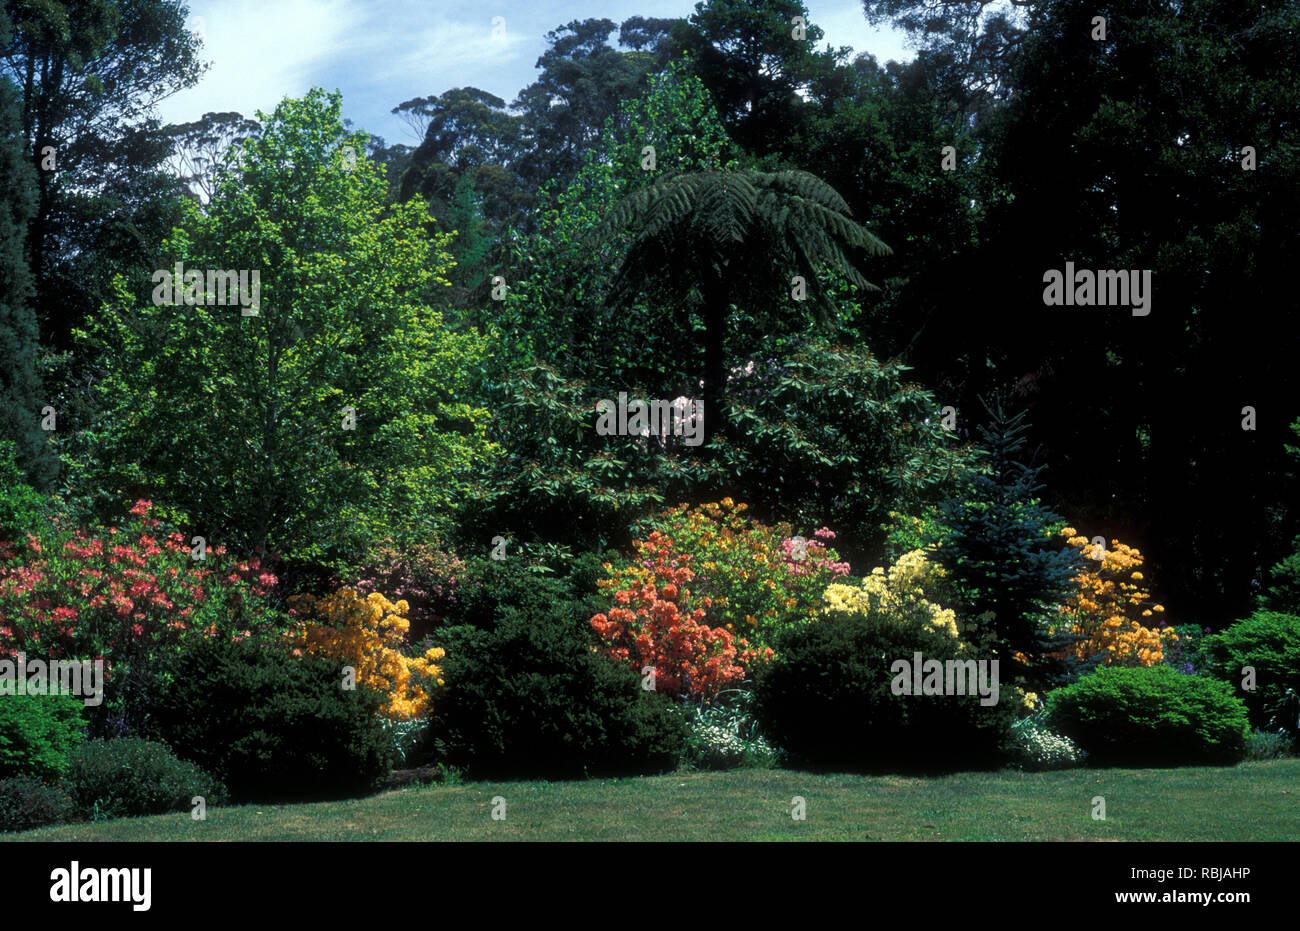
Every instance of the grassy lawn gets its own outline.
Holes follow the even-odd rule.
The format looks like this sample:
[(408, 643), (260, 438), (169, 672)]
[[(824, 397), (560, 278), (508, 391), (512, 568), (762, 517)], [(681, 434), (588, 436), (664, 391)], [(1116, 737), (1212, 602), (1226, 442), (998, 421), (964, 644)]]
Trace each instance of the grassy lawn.
[[(759, 770), (566, 783), (526, 782), (410, 787), (359, 800), (329, 803), (208, 809), (206, 822), (194, 822), (188, 813), (49, 828), (1, 838), (40, 841), (183, 841), (187, 840), (410, 841), (493, 840), (696, 841), (716, 840), (1223, 841), (1295, 840), (1300, 837), (1300, 759), (1239, 764), (1236, 768), (1192, 768), (1168, 770), (1079, 770), (1050, 773), (965, 773), (936, 778), (870, 777)], [(797, 795), (807, 799), (807, 820), (791, 819), (791, 798)], [(491, 820), (492, 797), (506, 798), (507, 820)], [(1106, 798), (1106, 821), (1091, 818), (1093, 796)]]

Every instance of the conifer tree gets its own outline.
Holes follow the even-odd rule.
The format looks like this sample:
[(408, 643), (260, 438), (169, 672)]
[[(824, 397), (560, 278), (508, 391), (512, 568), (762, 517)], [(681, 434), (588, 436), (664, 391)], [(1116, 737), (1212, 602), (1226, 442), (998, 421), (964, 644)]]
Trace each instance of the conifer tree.
[(1051, 655), (1063, 653), (1071, 637), (1056, 626), (1057, 606), (1067, 597), (1081, 568), (1076, 552), (1052, 533), (1064, 520), (1035, 497), (1043, 486), (1037, 481), (1044, 468), (1019, 461), (1028, 428), (1023, 410), (1009, 416), (999, 399), (984, 404), (991, 421), (979, 431), (988, 454), (987, 469), (970, 474), (963, 494), (941, 505), (935, 558), (948, 570), (969, 637), (998, 660), (1001, 681), (1041, 690), (1058, 682), (1070, 672), (1069, 660)]

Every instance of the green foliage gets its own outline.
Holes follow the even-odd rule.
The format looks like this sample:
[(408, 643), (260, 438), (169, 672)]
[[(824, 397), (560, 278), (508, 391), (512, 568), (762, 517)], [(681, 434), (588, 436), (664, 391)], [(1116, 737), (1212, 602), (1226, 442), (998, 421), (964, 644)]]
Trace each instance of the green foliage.
[(608, 121), (624, 102), (639, 95), (649, 74), (661, 64), (655, 55), (639, 50), (649, 36), (643, 27), (635, 37), (626, 31), (638, 20), (647, 25), (639, 16), (624, 23), (619, 44), (635, 43), (636, 51), (626, 52), (612, 47), (608, 41), (616, 23), (605, 18), (573, 21), (545, 35), (550, 47), (538, 58), (539, 78), (521, 91), (513, 107), (523, 115), (523, 131), (532, 144), (519, 161), (519, 172), (537, 184), (552, 178), (566, 184), (580, 168), (583, 158)]
[(799, 526), (830, 525), (843, 534), (840, 550), (854, 560), (880, 545), (881, 528), (891, 511), (916, 511), (956, 493), (960, 476), (976, 463), (972, 449), (955, 441), (938, 423), (936, 397), (908, 377), (909, 367), (896, 360), (883, 360), (867, 350), (813, 339), (789, 350), (785, 359), (760, 358), (732, 374), (731, 403), (733, 431), (717, 451), (718, 470), (740, 495), (762, 512), (775, 514)]
[(72, 754), (66, 784), (76, 809), (81, 816), (93, 820), (150, 815), (192, 810), (194, 796), (202, 797), (208, 807), (225, 802), (225, 790), (220, 784), (196, 765), (177, 758), (166, 745), (136, 737), (87, 740)]
[[(697, 4), (690, 20), (674, 24), (670, 48), (690, 55), (693, 71), (709, 90), (729, 131), (750, 151), (760, 155), (796, 153), (809, 136), (810, 105), (803, 97), (809, 85), (824, 77), (849, 50), (817, 47), (826, 39), (823, 30), (812, 22), (807, 7), (801, 0), (710, 0)], [(798, 15), (806, 26), (801, 37), (794, 34), (792, 25)]]
[(762, 667), (755, 680), (755, 715), (766, 736), (789, 753), (793, 761), (817, 767), (875, 771), (970, 768), (999, 763), (1015, 712), (1004, 696), (992, 706), (981, 706), (979, 694), (960, 696), (899, 695), (893, 693), (891, 664), (900, 658), (912, 663), (915, 651), (937, 661), (974, 659), (960, 643), (930, 625), (873, 611), (840, 615), (788, 631), (778, 640), (776, 660)]
[(1051, 534), (1062, 519), (1034, 497), (1041, 487), (1036, 480), (1043, 467), (1033, 468), (1015, 460), (1024, 443), (1024, 411), (1008, 417), (997, 402), (989, 409), (991, 424), (980, 429), (989, 457), (987, 471), (973, 471), (967, 475), (967, 487), (961, 497), (943, 502), (937, 522), (940, 535), (934, 542), (934, 558), (943, 565), (958, 596), (958, 613), (968, 625), (973, 625), (1000, 661), (1006, 683), (1024, 683), (1032, 690), (1043, 690), (1067, 676), (1068, 663), (1048, 656), (1062, 651), (1068, 641), (1048, 631), (1059, 606), (1076, 587), (1074, 580), (1080, 568), (1077, 552)]
[(57, 783), (51, 784), (31, 776), (19, 776), (0, 780), (0, 832), (21, 831), (64, 822), (72, 817), (74, 812), (73, 802), (63, 785)]
[(1260, 761), (1286, 758), (1293, 755), (1295, 751), (1294, 742), (1283, 734), (1255, 729), (1249, 735), (1246, 742), (1245, 759), (1252, 761)]
[[(732, 373), (733, 433), (707, 446), (687, 447), (671, 436), (664, 444), (642, 438), (602, 437), (594, 432), (596, 401), (618, 394), (541, 365), (501, 383), (508, 393), (497, 408), (496, 423), (508, 448), (497, 469), (474, 488), (466, 539), (479, 542), (507, 529), (524, 539), (537, 536), (591, 549), (628, 545), (626, 529), (631, 522), (677, 501), (717, 499), (727, 493), (750, 502), (757, 512), (806, 528), (830, 525), (842, 534), (836, 547), (853, 561), (877, 545), (889, 511), (918, 509), (954, 493), (959, 476), (976, 461), (970, 448), (958, 444), (936, 421), (937, 402), (931, 394), (906, 378), (908, 367), (864, 352), (813, 340), (791, 351), (786, 361), (764, 358)], [(630, 397), (675, 397), (648, 388), (627, 388)]]
[[(681, 378), (681, 371), (697, 368), (698, 346), (694, 334), (703, 325), (696, 317), (651, 303), (638, 303), (612, 316), (603, 305), (610, 283), (609, 268), (621, 262), (627, 242), (617, 238), (594, 251), (589, 244), (592, 232), (617, 200), (666, 176), (709, 168), (735, 168), (737, 152), (721, 127), (706, 91), (682, 66), (675, 66), (650, 78), (644, 94), (624, 100), (584, 158), (575, 179), (556, 190), (550, 182), (540, 194), (542, 202), (533, 215), (534, 234), (514, 240), (508, 258), (510, 286), (505, 302), (492, 315), (501, 331), (501, 361), (508, 373), (534, 362), (546, 362), (575, 377), (624, 386), (645, 381), (656, 386)], [(655, 171), (642, 170), (643, 148), (648, 145), (655, 147)], [(640, 339), (628, 342), (628, 332), (640, 333)]]
[(338, 797), (364, 793), (377, 787), (392, 769), (392, 742), (379, 717), (383, 697), (359, 682), (354, 689), (345, 689), (341, 664), (306, 656), (300, 658), (247, 641), (233, 644), (205, 641), (188, 646), (174, 663), (170, 682), (159, 695), (151, 728), (153, 735), (219, 778), (238, 801), (268, 801)]
[(66, 694), (52, 695), (0, 695), (0, 778), (18, 775), (28, 775), (40, 778), (57, 778), (68, 769), (68, 755), (82, 738), (84, 725), (82, 699)]
[[(120, 272), (143, 284), (169, 226), (179, 220), (180, 184), (163, 166), (173, 151), (169, 139), (158, 130), (155, 107), (161, 100), (197, 82), (204, 68), (199, 51), (200, 41), (187, 24), (187, 6), (174, 0), (44, 0), (38, 3), (5, 3), (12, 16), (13, 38), (5, 42), (4, 70), (21, 88), (22, 125), (14, 133), (23, 143), (29, 165), (44, 160), (46, 144), (54, 147), (55, 167), (35, 172), (39, 194), (28, 234), (27, 253), (35, 289), (35, 304), (45, 338), (61, 348), (67, 347), (71, 328), (109, 296), (112, 277)], [(67, 408), (50, 400), (62, 414)]]
[(1268, 576), (1268, 586), (1260, 598), (1260, 607), (1265, 610), (1295, 614), (1300, 614), (1300, 541), (1298, 541), (1297, 550), (1276, 563), (1270, 568)]
[[(1240, 694), (1250, 712), (1251, 724), (1264, 728), (1289, 688), (1300, 692), (1300, 616), (1270, 611), (1259, 611), (1249, 617), (1237, 621), (1218, 633), (1205, 637), (1202, 648), (1210, 663), (1210, 672), (1221, 679)], [(1254, 691), (1241, 689), (1246, 665), (1255, 668), (1256, 687)]]
[[(0, 469), (9, 470), (9, 452), (16, 452), (23, 476), (29, 476), (43, 486), (53, 477), (54, 469), (40, 424), (43, 404), (40, 380), (37, 373), (38, 321), (32, 306), (32, 278), (25, 253), (28, 226), (37, 207), (37, 187), (30, 157), (26, 154), (19, 109), (20, 90), (6, 75), (0, 75)], [(0, 8), (0, 47), (8, 47), (11, 37), (8, 12)], [(0, 495), (8, 490), (7, 476), (0, 476)]]
[(21, 540), (29, 533), (36, 532), (44, 526), (49, 516), (49, 500), (26, 483), (25, 477), (15, 460), (15, 448), (13, 443), (7, 440), (0, 440), (0, 540), (11, 541)]
[[(130, 485), (188, 512), (198, 532), (244, 547), (258, 546), (324, 561), (354, 552), (369, 540), (389, 535), (411, 540), (429, 535), (455, 508), (464, 479), (493, 453), (485, 434), (486, 411), (471, 398), (472, 371), (486, 344), (475, 333), (451, 331), (434, 305), (448, 264), (447, 235), (427, 235), (425, 210), (417, 201), (389, 208), (380, 169), (364, 157), (363, 135), (344, 133), (340, 97), (315, 90), (303, 99), (281, 102), (261, 133), (239, 145), (218, 182), (217, 195), (203, 214), (195, 206), (164, 248), (164, 269), (181, 260), (185, 268), (261, 270), (260, 311), (248, 317), (239, 306), (140, 302), (120, 284), (115, 302), (91, 319), (83, 338), (98, 355), (104, 371), (95, 388), (98, 420), (78, 437), (77, 490), (106, 498)], [(355, 411), (355, 430), (345, 421), (346, 407)]]
[(498, 533), (522, 540), (543, 538), (590, 550), (625, 544), (627, 522), (662, 506), (673, 497), (689, 497), (685, 490), (720, 486), (724, 477), (716, 466), (693, 455), (676, 438), (663, 450), (642, 439), (624, 438), (614, 442), (595, 433), (595, 403), (608, 393), (542, 364), (505, 379), (499, 387), (502, 398), (495, 407), (495, 424), (507, 450), (493, 470), (471, 489), (463, 534), (467, 545), (480, 545)]
[(1158, 766), (1232, 764), (1242, 759), (1249, 731), (1246, 707), (1228, 684), (1205, 677), (1182, 675), (1167, 666), (1131, 668), (1105, 667), (1047, 695), (1045, 707), (1048, 725), (1077, 743), (1089, 756), (1091, 764), (1103, 766)]
[[(443, 670), (448, 689), (437, 705), (436, 737), (448, 762), (477, 778), (560, 778), (661, 772), (677, 765), (684, 735), (684, 722), (665, 697), (643, 691), (637, 674), (594, 652), (587, 622), (592, 613), (590, 603), (572, 593), (564, 597), (566, 586), (531, 576), (522, 568), (493, 570), (491, 576), (506, 583), (471, 596), (466, 618), (480, 625), (444, 630), (438, 643), (448, 651)], [(514, 596), (536, 585), (538, 594), (521, 602)]]

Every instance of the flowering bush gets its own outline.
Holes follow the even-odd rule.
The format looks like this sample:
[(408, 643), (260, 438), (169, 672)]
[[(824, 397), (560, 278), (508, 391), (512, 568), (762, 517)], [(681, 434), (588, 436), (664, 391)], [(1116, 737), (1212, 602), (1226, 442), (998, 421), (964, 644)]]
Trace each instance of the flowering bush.
[(823, 526), (807, 539), (796, 535), (788, 522), (769, 527), (744, 515), (748, 506), (728, 498), (694, 507), (683, 504), (643, 523), (642, 530), (656, 530), (673, 541), (676, 553), (690, 556), (694, 591), (712, 601), (708, 613), (712, 625), (743, 636), (757, 649), (770, 648), (781, 629), (817, 617), (822, 593), (831, 580), (848, 574), (849, 567), (828, 544), (837, 534)]
[(1013, 762), (1023, 769), (1054, 769), (1070, 767), (1080, 763), (1086, 755), (1068, 738), (1053, 732), (1044, 724), (1041, 715), (1030, 715), (1012, 723), (1009, 745)]
[(689, 727), (684, 746), (684, 761), (697, 769), (724, 770), (745, 766), (770, 767), (779, 763), (780, 753), (758, 732), (757, 723), (750, 712), (751, 693), (736, 690), (722, 697), (730, 699), (710, 705), (690, 706)]
[(1102, 665), (1144, 667), (1161, 663), (1166, 643), (1177, 641), (1177, 634), (1161, 620), (1159, 627), (1149, 627), (1140, 618), (1153, 618), (1165, 611), (1161, 605), (1153, 603), (1143, 586), (1142, 555), (1138, 550), (1112, 539), (1110, 547), (1097, 547), (1068, 526), (1061, 531), (1091, 564), (1077, 576), (1078, 592), (1059, 609), (1073, 634), (1079, 638), (1067, 650), (1077, 659), (1085, 662), (1099, 656)]
[(370, 550), (366, 563), (356, 573), (355, 590), (364, 597), (376, 592), (391, 594), (401, 598), (408, 606), (405, 616), (411, 623), (411, 642), (418, 642), (441, 622), (455, 601), (465, 574), (464, 563), (454, 554), (428, 544), (415, 544), (399, 548), (390, 541), (385, 541)]
[(183, 536), (160, 525), (150, 514), (152, 502), (140, 499), (131, 510), (131, 521), (122, 527), (71, 529), (54, 519), (41, 533), (30, 533), (21, 542), (0, 542), (0, 657), (20, 653), (47, 659), (104, 659), (107, 708), (129, 717), (139, 710), (128, 708), (123, 691), (141, 687), (159, 661), (174, 654), (188, 636), (205, 636), (239, 640), (279, 631), (284, 618), (271, 607), (270, 596), (278, 580), (255, 558), (244, 563), (230, 558), (222, 545), (207, 548), (203, 559), (195, 559)]
[(824, 614), (849, 613), (876, 613), (901, 621), (910, 622), (917, 619), (954, 639), (959, 639), (959, 631), (954, 612), (930, 601), (927, 595), (936, 591), (941, 585), (945, 574), (943, 568), (928, 559), (923, 551), (918, 549), (905, 554), (887, 570), (878, 566), (856, 586), (845, 583), (832, 583), (824, 592)]
[(689, 565), (693, 556), (681, 552), (672, 539), (655, 530), (646, 541), (634, 541), (640, 559), (596, 584), (603, 590), (612, 590), (616, 605), (606, 613), (597, 613), (590, 622), (610, 657), (639, 671), (649, 665), (655, 671), (655, 690), (672, 695), (684, 694), (702, 698), (712, 697), (722, 689), (739, 684), (746, 678), (748, 665), (772, 655), (771, 649), (756, 652), (744, 638), (736, 639), (730, 630), (705, 624), (706, 609), (713, 607), (710, 598), (696, 596), (685, 586), (696, 577)]
[(363, 598), (355, 589), (346, 588), (319, 599), (304, 594), (291, 599), (294, 613), (303, 615), (305, 620), (287, 634), (295, 655), (308, 654), (346, 663), (356, 669), (356, 679), (386, 696), (382, 711), (390, 719), (421, 718), (430, 712), (431, 700), (428, 689), (435, 683), (442, 686), (441, 670), (435, 663), (445, 655), (443, 648), (430, 648), (420, 657), (409, 657), (400, 652), (409, 631), (409, 622), (404, 616), (408, 607), (405, 601), (393, 603), (377, 592)]

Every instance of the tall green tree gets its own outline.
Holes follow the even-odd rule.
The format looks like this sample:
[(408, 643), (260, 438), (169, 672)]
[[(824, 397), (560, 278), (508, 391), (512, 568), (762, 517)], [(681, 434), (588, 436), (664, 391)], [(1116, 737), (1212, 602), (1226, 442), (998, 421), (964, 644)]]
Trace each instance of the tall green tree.
[[(1087, 520), (1141, 548), (1169, 616), (1213, 626), (1247, 613), (1265, 568), (1283, 556), (1300, 526), (1284, 511), (1287, 427), (1297, 417), (1294, 327), (1287, 312), (1300, 250), (1293, 219), (1300, 207), (1300, 43), (1300, 5), (1282, 0), (1245, 4), (1216, 0), (1117, 0), (1100, 7), (1084, 0), (1041, 0), (1029, 12), (1025, 42), (1008, 79), (1011, 95), (982, 138), (981, 154), (1001, 191), (980, 217), (978, 232), (944, 274), (947, 311), (936, 315), (912, 358), (923, 377), (940, 370), (963, 373), (964, 389), (954, 405), (971, 407), (977, 395), (1014, 380), (1037, 410), (1033, 434), (1053, 463), (1052, 503), (1074, 521)], [(1151, 270), (1151, 312), (1135, 317), (1127, 307), (1044, 306), (1044, 274), (1068, 261), (1078, 269)], [(996, 311), (970, 313), (959, 301), (972, 279), (997, 266)], [(1107, 39), (1093, 39), (1096, 15), (1106, 17)]]
[[(19, 94), (11, 81), (0, 74), (0, 440), (13, 443), (19, 465), (29, 478), (43, 486), (54, 477), (55, 464), (46, 446), (44, 432), (41, 428), (42, 393), (37, 372), (38, 324), (31, 303), (32, 287), (24, 249), (28, 225), (35, 206), (36, 184), (32, 167), (24, 153), (18, 113)], [(8, 15), (0, 8), (0, 46), (9, 39)]]
[(649, 75), (662, 69), (665, 63), (661, 55), (643, 47), (656, 42), (657, 27), (638, 17), (629, 27), (627, 38), (636, 45), (629, 52), (612, 47), (608, 42), (617, 25), (611, 20), (602, 18), (571, 22), (547, 34), (548, 48), (538, 59), (539, 78), (519, 93), (512, 107), (522, 115), (526, 150), (518, 165), (520, 173), (537, 187), (550, 180), (562, 185), (567, 184), (579, 170), (584, 155), (598, 140), (607, 120), (617, 113), (622, 102), (639, 96)]
[(773, 155), (788, 158), (796, 154), (810, 111), (807, 100), (815, 82), (829, 73), (847, 56), (849, 49), (817, 48), (825, 37), (823, 30), (813, 22), (802, 0), (704, 0), (696, 4), (693, 16), (674, 25), (668, 45), (674, 55), (687, 54), (693, 70), (709, 90), (728, 133), (747, 151), (757, 156)]
[(43, 335), (56, 346), (67, 347), (72, 328), (108, 295), (113, 274), (130, 273), (155, 262), (157, 247), (179, 217), (179, 195), (174, 177), (164, 169), (173, 147), (152, 115), (156, 103), (197, 81), (203, 68), (198, 59), (199, 38), (187, 30), (185, 4), (169, 0), (5, 0), (13, 25), (12, 35), (0, 50), (0, 71), (21, 89), (21, 133), (30, 162), (38, 167), (36, 204), (29, 227), (27, 248)]
[(258, 114), (265, 131), (241, 144), (206, 213), (191, 203), (186, 224), (172, 232), (156, 280), (176, 262), (196, 271), (232, 269), (260, 275), (260, 307), (221, 305), (207, 277), (192, 293), (152, 294), (143, 302), (120, 281), (118, 299), (93, 317), (83, 337), (100, 359), (96, 417), (78, 438), (74, 492), (107, 496), (109, 507), (136, 493), (182, 511), (194, 532), (215, 541), (323, 560), (347, 557), (378, 536), (424, 539), (445, 529), (468, 478), (494, 451), (485, 436), (487, 412), (473, 400), (471, 376), (486, 347), (476, 333), (449, 330), (438, 309), (449, 263), (448, 234), (429, 235), (423, 202), (390, 206), (383, 171), (364, 156), (365, 134), (344, 131), (340, 95), (314, 90), (301, 100), (285, 100), (270, 117)]

